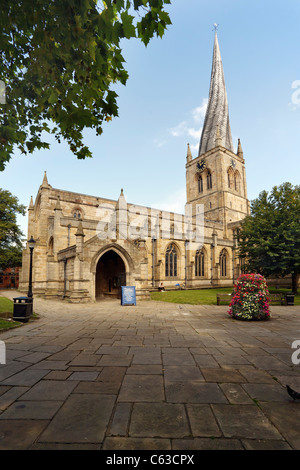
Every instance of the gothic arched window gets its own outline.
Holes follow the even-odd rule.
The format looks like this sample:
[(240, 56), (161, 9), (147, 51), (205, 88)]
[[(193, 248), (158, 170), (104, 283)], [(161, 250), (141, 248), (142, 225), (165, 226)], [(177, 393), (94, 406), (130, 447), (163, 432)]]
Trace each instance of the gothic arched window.
[(201, 250), (197, 250), (195, 257), (195, 276), (204, 276), (204, 268), (205, 256), (204, 251), (202, 248)]
[(82, 219), (82, 215), (80, 210), (79, 209), (75, 209), (73, 213), (73, 217), (76, 218), (80, 219), (81, 217)]
[(52, 235), (49, 240), (48, 247), (48, 254), (49, 256), (53, 256), (53, 252), (54, 242)]
[(227, 172), (228, 180), (228, 188), (233, 188), (234, 186), (234, 174), (232, 168), (230, 167)]
[(234, 189), (238, 192), (239, 192), (240, 186), (240, 175), (238, 171), (236, 170), (234, 174)]
[(165, 257), (165, 276), (168, 277), (177, 277), (177, 251), (175, 246), (173, 243), (168, 246)]
[(227, 251), (224, 249), (223, 249), (220, 254), (219, 262), (220, 266), (220, 273), (221, 277), (226, 277), (227, 275)]
[(199, 193), (203, 192), (203, 179), (201, 175), (200, 175), (198, 179), (198, 191)]
[(212, 187), (212, 176), (210, 170), (208, 170), (207, 173), (207, 189), (211, 189)]

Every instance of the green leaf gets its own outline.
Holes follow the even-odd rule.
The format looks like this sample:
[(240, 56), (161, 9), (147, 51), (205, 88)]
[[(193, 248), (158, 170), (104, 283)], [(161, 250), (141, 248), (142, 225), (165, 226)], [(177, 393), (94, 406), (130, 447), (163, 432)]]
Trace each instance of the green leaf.
[(135, 26), (134, 28), (133, 22), (134, 18), (131, 14), (130, 16), (127, 11), (125, 11), (121, 13), (122, 27), (123, 25), (124, 36), (128, 39), (130, 39), (132, 37), (136, 37)]
[(48, 99), (48, 102), (51, 104), (53, 104), (57, 102), (58, 96), (58, 95), (55, 90), (52, 90), (50, 95)]

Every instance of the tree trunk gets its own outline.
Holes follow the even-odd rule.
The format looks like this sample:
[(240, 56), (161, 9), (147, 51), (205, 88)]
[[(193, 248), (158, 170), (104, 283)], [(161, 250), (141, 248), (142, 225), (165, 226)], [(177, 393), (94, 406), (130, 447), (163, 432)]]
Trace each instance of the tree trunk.
[(297, 294), (298, 290), (298, 282), (299, 274), (297, 273), (293, 273), (292, 276), (292, 292), (296, 294)]

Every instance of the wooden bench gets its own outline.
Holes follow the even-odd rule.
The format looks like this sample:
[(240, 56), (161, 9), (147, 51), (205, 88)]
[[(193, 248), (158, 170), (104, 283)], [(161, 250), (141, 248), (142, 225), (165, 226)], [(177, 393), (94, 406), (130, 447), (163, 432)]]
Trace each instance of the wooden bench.
[(217, 305), (220, 305), (220, 302), (224, 302), (229, 303), (231, 301), (232, 295), (233, 294), (217, 294)]
[[(280, 302), (281, 305), (286, 305), (286, 303), (285, 294), (281, 293), (271, 293), (273, 294), (269, 294), (270, 302)], [(220, 305), (221, 302), (224, 302), (229, 303), (231, 299), (232, 295), (233, 294), (217, 294), (217, 305)]]
[(271, 293), (273, 294), (269, 294), (270, 302), (280, 302), (282, 306), (286, 304), (285, 298), (285, 295), (282, 293)]

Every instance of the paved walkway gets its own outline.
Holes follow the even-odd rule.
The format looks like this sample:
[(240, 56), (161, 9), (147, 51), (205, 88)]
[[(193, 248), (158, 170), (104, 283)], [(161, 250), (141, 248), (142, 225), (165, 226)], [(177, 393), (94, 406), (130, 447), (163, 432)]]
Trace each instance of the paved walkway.
[[(300, 307), (273, 307), (271, 321), (250, 323), (232, 320), (227, 314), (227, 306), (182, 306), (160, 302), (144, 301), (133, 307), (121, 306), (118, 301), (106, 301), (93, 304), (74, 305), (55, 300), (49, 301), (35, 298), (34, 309), (40, 316), (39, 320), (31, 321), (19, 328), (0, 334), (0, 340), (5, 341), (7, 356), (6, 365), (0, 365), (0, 449), (200, 450), (205, 449), (300, 449), (300, 401), (293, 401), (285, 391), (286, 383), (300, 392), (300, 366), (292, 363), (292, 342), (300, 338)], [(1, 295), (18, 296), (16, 292), (1, 291)]]

